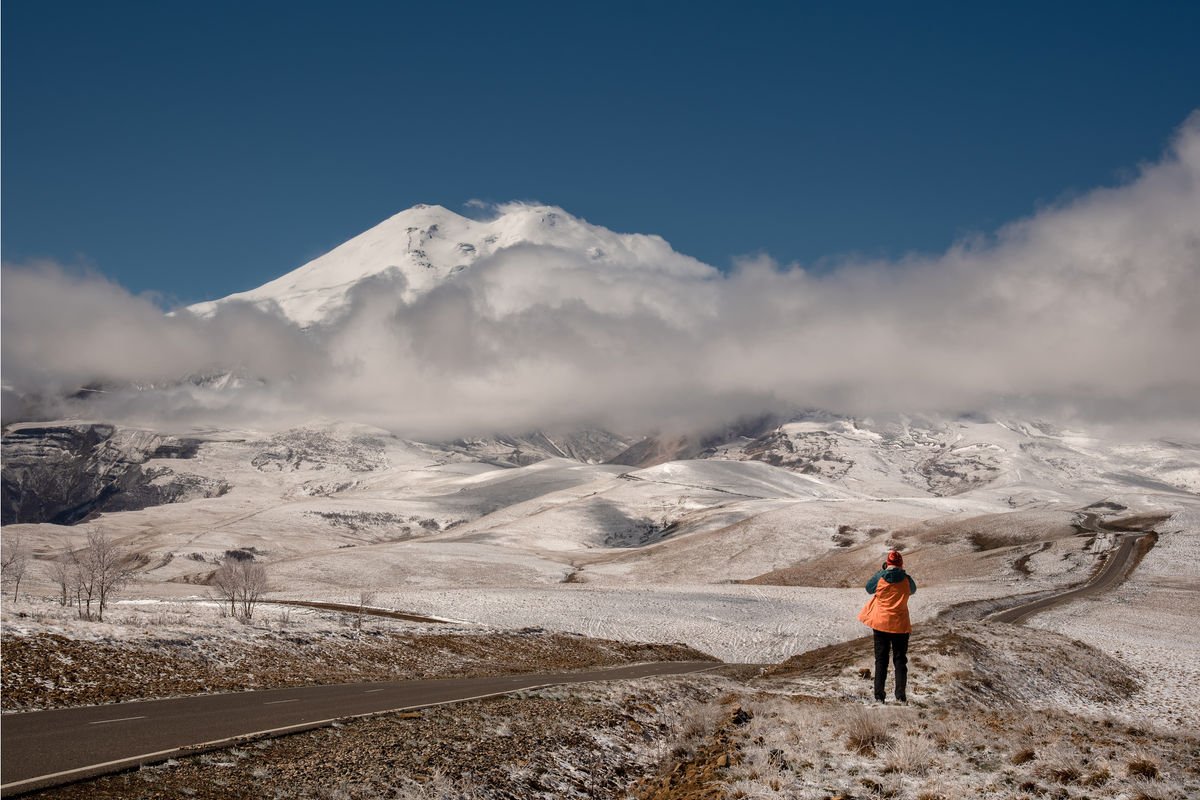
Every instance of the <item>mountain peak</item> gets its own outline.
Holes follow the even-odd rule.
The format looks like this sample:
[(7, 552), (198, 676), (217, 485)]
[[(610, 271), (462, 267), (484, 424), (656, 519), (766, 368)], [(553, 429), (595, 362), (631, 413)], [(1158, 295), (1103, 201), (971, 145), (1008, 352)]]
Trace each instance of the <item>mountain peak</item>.
[(706, 272), (712, 269), (671, 249), (661, 237), (636, 234), (618, 234), (575, 217), (556, 206), (516, 202), (495, 206), (496, 216), (487, 220), (474, 220), (437, 205), (419, 204), (398, 213), (303, 266), (257, 288), (218, 300), (193, 305), (190, 310), (205, 317), (212, 314), (223, 304), (233, 301), (251, 302), (264, 308), (279, 308), (289, 319), (305, 327), (327, 322), (346, 306), (352, 289), (362, 281), (379, 275), (398, 274), (405, 280), (401, 299), (408, 303), (481, 259), (517, 245), (547, 246), (580, 253), (586, 260), (604, 262), (618, 258), (623, 264), (648, 265), (672, 271)]

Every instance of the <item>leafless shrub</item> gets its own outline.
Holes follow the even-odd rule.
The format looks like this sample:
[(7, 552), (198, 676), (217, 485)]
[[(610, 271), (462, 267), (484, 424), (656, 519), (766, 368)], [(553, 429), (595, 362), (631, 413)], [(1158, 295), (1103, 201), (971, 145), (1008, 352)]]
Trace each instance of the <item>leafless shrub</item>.
[(71, 553), (75, 575), (74, 587), (80, 619), (93, 619), (93, 604), (96, 610), (96, 619), (102, 622), (104, 611), (113, 595), (133, 579), (134, 571), (131, 554), (100, 531), (90, 531), (83, 549)]
[(0, 578), (4, 583), (13, 585), (13, 600), (17, 600), (20, 583), (26, 572), (30, 557), (29, 550), (22, 537), (16, 534), (9, 534), (4, 536), (0, 545)]
[(366, 609), (375, 602), (377, 595), (375, 591), (368, 589), (363, 589), (359, 591), (357, 613), (354, 627), (357, 631), (362, 629)]
[(59, 589), (59, 604), (64, 607), (71, 605), (71, 598), (76, 594), (77, 569), (71, 552), (66, 552), (49, 562), (46, 567), (46, 575)]
[(266, 570), (262, 564), (252, 561), (233, 558), (227, 558), (213, 574), (210, 582), (220, 599), (229, 603), (229, 614), (239, 619), (246, 620), (251, 619), (255, 605), (271, 590)]

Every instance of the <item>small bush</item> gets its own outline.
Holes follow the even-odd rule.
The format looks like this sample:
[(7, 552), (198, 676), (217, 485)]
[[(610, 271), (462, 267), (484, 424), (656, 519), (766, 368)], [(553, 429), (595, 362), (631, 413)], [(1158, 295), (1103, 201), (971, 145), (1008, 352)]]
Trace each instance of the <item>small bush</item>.
[(1043, 750), (1034, 774), (1045, 779), (1054, 781), (1061, 784), (1076, 783), (1082, 776), (1080, 754), (1060, 743), (1056, 743)]
[(888, 721), (876, 709), (864, 706), (850, 705), (844, 711), (842, 717), (842, 727), (848, 737), (847, 742), (848, 749), (863, 754), (873, 754), (876, 748), (890, 741)]
[(905, 735), (883, 748), (882, 759), (885, 773), (903, 773), (917, 775), (925, 775), (935, 763), (937, 748), (931, 741), (919, 736)]
[(691, 755), (697, 747), (703, 744), (711, 732), (715, 731), (726, 711), (718, 702), (694, 704), (684, 712), (678, 723), (679, 736), (672, 749), (672, 754), (678, 757)]
[(1011, 756), (1010, 763), (1017, 765), (1023, 764), (1033, 760), (1036, 758), (1036, 754), (1034, 750), (1030, 748), (1023, 748)]
[(956, 715), (948, 718), (935, 720), (929, 726), (929, 734), (942, 750), (953, 750), (970, 740), (977, 732), (961, 718)]

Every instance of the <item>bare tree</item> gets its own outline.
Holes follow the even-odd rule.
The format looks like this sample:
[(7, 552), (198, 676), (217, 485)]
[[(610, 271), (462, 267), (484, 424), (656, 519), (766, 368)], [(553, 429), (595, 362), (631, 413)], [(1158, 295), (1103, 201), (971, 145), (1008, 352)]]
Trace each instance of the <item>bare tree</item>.
[(357, 616), (355, 622), (355, 630), (362, 630), (364, 616), (366, 608), (375, 602), (377, 596), (375, 591), (368, 589), (361, 589), (359, 593)]
[(0, 548), (0, 572), (3, 582), (13, 584), (13, 600), (17, 599), (20, 583), (27, 569), (29, 561), (29, 551), (23, 539), (19, 535), (12, 534), (4, 536)]
[(75, 594), (78, 581), (78, 564), (72, 553), (69, 549), (49, 563), (46, 569), (48, 576), (60, 589), (60, 603), (63, 607), (70, 605), (72, 595)]
[(250, 562), (241, 562), (241, 569), (243, 576), (238, 599), (241, 606), (242, 617), (247, 620), (251, 618), (254, 606), (271, 589), (265, 567), (261, 564)]
[(87, 543), (82, 550), (73, 554), (76, 566), (76, 592), (81, 618), (92, 619), (92, 603), (97, 605), (97, 620), (102, 621), (104, 610), (112, 596), (133, 578), (133, 567), (129, 562), (131, 555), (100, 531), (90, 531), (87, 537)]
[(252, 561), (227, 557), (214, 573), (210, 582), (221, 600), (229, 602), (231, 615), (244, 620), (249, 620), (252, 616), (254, 607), (271, 588), (265, 567)]
[(27, 569), (29, 558), (29, 553), (22, 538), (16, 534), (8, 534), (0, 543), (0, 579), (6, 584), (10, 583), (14, 585), (13, 598), (16, 601), (19, 591), (19, 584)]
[(217, 596), (221, 601), (229, 603), (229, 614), (236, 617), (237, 590), (239, 566), (242, 562), (228, 557), (213, 574), (209, 581)]

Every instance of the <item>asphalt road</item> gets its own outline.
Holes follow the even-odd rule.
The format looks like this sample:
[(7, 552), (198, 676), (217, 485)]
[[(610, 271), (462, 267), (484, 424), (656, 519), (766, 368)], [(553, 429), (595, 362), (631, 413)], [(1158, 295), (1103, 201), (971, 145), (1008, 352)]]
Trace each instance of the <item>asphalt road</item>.
[(1108, 561), (1100, 572), (1087, 584), (1079, 588), (1011, 608), (985, 617), (989, 620), (1017, 624), (1036, 613), (1065, 603), (1110, 591), (1121, 583), (1132, 568), (1137, 557), (1137, 546), (1143, 537), (1139, 535), (1124, 535), (1116, 552)]
[(409, 710), (509, 693), (517, 690), (563, 684), (696, 672), (722, 666), (712, 662), (662, 662), (580, 672), (457, 679), (327, 685), (227, 694), (218, 694), (9, 714), (0, 718), (0, 741), (3, 759), (0, 763), (0, 794), (7, 796), (231, 744), (238, 739), (280, 734), (320, 727), (339, 719)]

